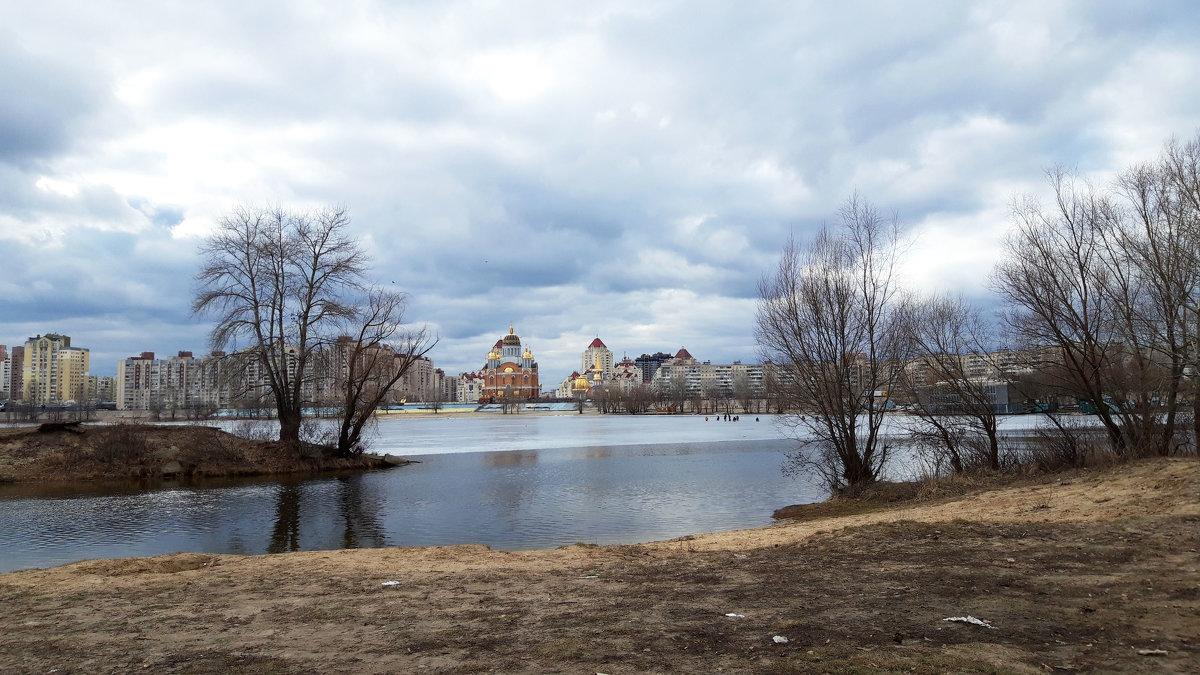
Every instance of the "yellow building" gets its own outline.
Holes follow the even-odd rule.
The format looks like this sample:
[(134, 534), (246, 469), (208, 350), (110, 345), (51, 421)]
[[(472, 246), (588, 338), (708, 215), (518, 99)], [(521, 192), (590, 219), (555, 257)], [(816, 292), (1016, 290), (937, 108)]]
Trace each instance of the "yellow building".
[(70, 337), (53, 333), (29, 338), (24, 347), (22, 382), (23, 399), (34, 405), (54, 404), (86, 397), (87, 377), (90, 366), (90, 351), (84, 348), (72, 347)]

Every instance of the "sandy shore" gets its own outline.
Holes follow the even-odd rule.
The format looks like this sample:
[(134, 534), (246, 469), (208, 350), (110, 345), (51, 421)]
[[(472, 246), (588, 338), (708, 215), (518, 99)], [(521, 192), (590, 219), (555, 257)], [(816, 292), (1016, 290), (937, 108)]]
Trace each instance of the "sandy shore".
[[(1191, 458), (1150, 461), (866, 513), (641, 545), (508, 553), (472, 546), (309, 552), (250, 557), (185, 554), (138, 559), (88, 561), (62, 567), (0, 575), (0, 672), (356, 672), (794, 672), (985, 672), (1110, 671), (1200, 672), (1200, 462)], [(944, 620), (971, 615), (992, 627)]]

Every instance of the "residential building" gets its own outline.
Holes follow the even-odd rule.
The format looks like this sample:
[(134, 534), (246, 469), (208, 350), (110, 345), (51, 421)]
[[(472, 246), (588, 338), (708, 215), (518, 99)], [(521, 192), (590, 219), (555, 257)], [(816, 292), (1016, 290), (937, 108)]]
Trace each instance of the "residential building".
[(662, 364), (674, 357), (670, 354), (663, 352), (658, 352), (652, 355), (650, 354), (643, 354), (633, 361), (642, 370), (642, 382), (647, 384), (652, 382), (655, 373)]
[(485, 380), (484, 374), (479, 373), (462, 373), (457, 378), (455, 400), (464, 403), (477, 403), (482, 399)]
[(87, 400), (90, 402), (115, 402), (115, 378), (111, 376), (95, 376), (89, 375), (87, 379)]
[(196, 358), (190, 351), (179, 351), (177, 355), (164, 359), (156, 359), (154, 352), (144, 352), (138, 356), (130, 357), (119, 362), (113, 388), (113, 397), (119, 410), (140, 410), (171, 411), (202, 408), (213, 409), (229, 406), (231, 399), (230, 378), (223, 376), (231, 364), (224, 352), (214, 352), (207, 356)]
[(22, 383), (23, 399), (34, 405), (45, 405), (58, 404), (85, 396), (90, 354), (88, 349), (71, 346), (70, 336), (50, 333), (29, 338), (24, 345)]
[(577, 379), (581, 377), (581, 373), (574, 371), (562, 381), (555, 390), (555, 397), (562, 399), (574, 398), (575, 392), (574, 386)]
[(7, 389), (8, 393), (8, 397), (14, 400), (24, 400), (23, 378), (24, 356), (24, 347), (14, 345), (11, 350), (8, 360), (9, 364), (9, 381)]
[(738, 360), (728, 364), (714, 364), (709, 361), (699, 362), (685, 349), (681, 349), (674, 357), (662, 363), (656, 371), (652, 383), (659, 392), (668, 389), (674, 381), (681, 380), (686, 383), (687, 395), (693, 397), (758, 397), (766, 395), (766, 388), (764, 368), (762, 364), (744, 364)]
[(584, 372), (594, 368), (599, 368), (600, 380), (605, 381), (612, 378), (614, 363), (613, 352), (609, 350), (600, 338), (596, 337), (582, 353), (581, 362), (581, 368)]
[(435, 369), (432, 360), (422, 356), (413, 360), (405, 374), (398, 380), (393, 388), (393, 399), (414, 402), (425, 402), (433, 399), (435, 392), (440, 391), (441, 385), (437, 378)]
[(10, 398), (11, 377), (12, 365), (6, 345), (0, 345), (0, 400), (2, 400)]

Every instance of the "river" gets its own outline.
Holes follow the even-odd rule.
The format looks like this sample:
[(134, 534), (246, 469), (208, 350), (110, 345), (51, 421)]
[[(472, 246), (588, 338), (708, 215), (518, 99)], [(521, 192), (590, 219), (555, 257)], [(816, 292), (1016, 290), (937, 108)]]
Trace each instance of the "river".
[(817, 485), (784, 477), (779, 469), (791, 444), (768, 416), (744, 416), (736, 423), (694, 416), (448, 415), (382, 418), (371, 440), (371, 452), (400, 454), (420, 462), (389, 470), (344, 476), (280, 480), (205, 481), (195, 484), (90, 484), (70, 487), (0, 486), (0, 571), (50, 566), (84, 559), (152, 555), (182, 551), (240, 554), (345, 548), (479, 543), (506, 550), (549, 548), (581, 542), (603, 544), (640, 542), (769, 524), (771, 511), (783, 505), (819, 500), (825, 495)]

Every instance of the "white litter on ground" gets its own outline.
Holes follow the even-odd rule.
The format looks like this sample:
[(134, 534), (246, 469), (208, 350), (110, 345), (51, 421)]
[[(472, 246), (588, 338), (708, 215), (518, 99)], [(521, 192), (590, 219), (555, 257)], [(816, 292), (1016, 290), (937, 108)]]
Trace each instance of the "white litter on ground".
[(943, 621), (967, 623), (991, 629), (995, 629), (997, 628), (986, 621), (968, 615), (960, 617), (948, 617), (943, 619)]
[(775, 644), (785, 644), (789, 642), (788, 638), (781, 636), (777, 635), (772, 638)]
[(395, 580), (390, 580), (381, 583), (382, 587), (391, 587), (400, 585), (400, 582)]
[(724, 616), (731, 618), (745, 618), (745, 615), (734, 613), (726, 613)]

